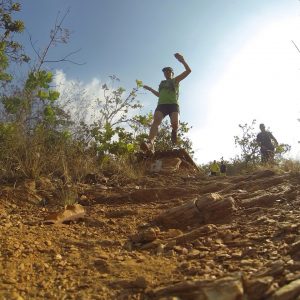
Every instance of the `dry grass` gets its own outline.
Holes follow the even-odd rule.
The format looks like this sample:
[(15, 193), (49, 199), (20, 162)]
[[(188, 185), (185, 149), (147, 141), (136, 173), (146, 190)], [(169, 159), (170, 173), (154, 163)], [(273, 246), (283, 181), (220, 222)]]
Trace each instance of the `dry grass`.
[(273, 163), (275, 164), (269, 163), (271, 164), (257, 164), (249, 165), (251, 164), (246, 165), (242, 162), (236, 162), (228, 165), (228, 170), (227, 174), (230, 175), (239, 175), (252, 173), (256, 171), (268, 169), (273, 171), (278, 174), (289, 172), (293, 173), (298, 174), (300, 173), (300, 161), (289, 159), (285, 159), (278, 162)]
[(64, 178), (66, 182), (80, 181), (86, 174), (96, 172), (99, 168), (95, 154), (89, 152), (75, 142), (61, 138), (47, 136), (47, 132), (40, 132), (28, 135), (17, 132), (3, 140), (0, 146), (0, 179), (19, 178), (29, 178), (36, 179), (43, 175), (44, 176), (52, 175)]
[[(88, 174), (93, 174), (101, 172), (105, 172), (129, 179), (137, 179), (144, 175), (145, 171), (143, 167), (139, 164), (137, 165), (131, 155), (116, 157), (108, 156), (102, 159), (100, 163), (95, 151), (90, 149), (86, 149), (76, 141), (64, 139), (60, 136), (52, 136), (42, 131), (29, 135), (17, 131), (8, 137), (0, 146), (0, 179), (7, 181), (7, 180), (16, 178), (23, 179), (27, 178), (36, 179), (41, 176), (61, 178), (65, 184), (70, 184), (76, 182), (80, 182)], [(62, 189), (62, 199), (69, 199), (69, 191)], [(63, 202), (70, 202), (68, 200)]]
[(300, 161), (295, 160), (291, 159), (286, 159), (281, 162), (279, 166), (281, 170), (283, 170), (285, 172), (290, 172), (295, 174), (299, 174), (300, 172)]
[(66, 185), (62, 185), (57, 189), (56, 194), (58, 202), (59, 203), (64, 205), (64, 206), (68, 205), (72, 205), (78, 202), (78, 193), (76, 187), (70, 184), (64, 184)]
[(131, 156), (129, 156), (123, 155), (125, 156), (115, 157), (108, 157), (102, 161), (101, 166), (101, 168), (105, 174), (106, 173), (113, 174), (121, 176), (126, 177), (129, 179), (138, 179), (144, 176), (146, 172), (146, 166), (140, 163), (136, 163)]

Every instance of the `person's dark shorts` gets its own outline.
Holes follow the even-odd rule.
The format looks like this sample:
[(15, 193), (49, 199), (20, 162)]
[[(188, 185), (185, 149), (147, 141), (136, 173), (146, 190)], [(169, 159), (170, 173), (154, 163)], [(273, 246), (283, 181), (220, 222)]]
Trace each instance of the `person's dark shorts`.
[(159, 112), (163, 113), (164, 117), (167, 115), (169, 115), (174, 112), (176, 112), (180, 113), (179, 106), (178, 104), (160, 104), (156, 107), (155, 111), (161, 111)]

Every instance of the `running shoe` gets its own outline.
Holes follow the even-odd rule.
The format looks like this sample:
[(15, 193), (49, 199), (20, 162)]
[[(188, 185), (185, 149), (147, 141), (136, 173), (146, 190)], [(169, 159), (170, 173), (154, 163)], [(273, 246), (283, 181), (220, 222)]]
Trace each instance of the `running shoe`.
[(141, 143), (140, 148), (141, 150), (145, 152), (149, 152), (154, 153), (154, 147), (153, 143), (152, 143), (149, 141), (145, 142), (145, 141)]

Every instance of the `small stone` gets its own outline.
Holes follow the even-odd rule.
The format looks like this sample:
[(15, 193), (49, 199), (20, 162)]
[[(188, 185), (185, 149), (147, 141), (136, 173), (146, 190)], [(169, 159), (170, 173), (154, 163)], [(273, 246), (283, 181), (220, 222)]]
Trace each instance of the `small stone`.
[(196, 249), (192, 249), (187, 255), (187, 257), (191, 259), (196, 258), (200, 255), (200, 251)]
[(173, 247), (173, 248), (176, 252), (181, 253), (182, 253), (182, 247), (178, 245), (176, 246)]
[(58, 260), (62, 260), (62, 256), (60, 254), (56, 254), (55, 259)]
[(45, 241), (45, 243), (47, 246), (51, 246), (52, 244), (53, 243), (49, 240)]
[(45, 263), (43, 264), (46, 270), (47, 269), (50, 267), (49, 264)]
[(156, 253), (157, 255), (161, 255), (164, 251), (164, 245), (162, 244), (158, 244), (158, 245), (156, 249)]
[(293, 281), (286, 285), (280, 288), (271, 296), (270, 300), (280, 299), (285, 300), (290, 300), (295, 299), (295, 297), (299, 295), (300, 291), (300, 279)]
[(231, 254), (232, 259), (233, 258), (238, 259), (242, 257), (242, 252), (241, 251), (237, 251)]
[(99, 258), (107, 260), (108, 258), (109, 260), (109, 255), (107, 253), (103, 252), (98, 252), (97, 255)]

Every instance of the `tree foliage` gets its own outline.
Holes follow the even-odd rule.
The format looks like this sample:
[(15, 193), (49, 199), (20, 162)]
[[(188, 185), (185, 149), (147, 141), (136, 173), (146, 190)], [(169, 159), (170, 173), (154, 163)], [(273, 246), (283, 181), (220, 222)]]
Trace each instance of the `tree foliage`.
[(110, 88), (108, 84), (102, 84), (103, 98), (98, 100), (96, 109), (100, 112), (100, 116), (97, 123), (101, 126), (106, 126), (108, 123), (112, 127), (127, 123), (131, 121), (132, 113), (134, 111), (141, 108), (142, 106), (137, 99), (138, 86), (133, 88), (126, 96), (126, 91), (123, 87), (119, 86), (115, 88), (114, 85), (120, 81), (115, 75), (109, 77), (111, 81)]
[(257, 134), (255, 132), (255, 128), (256, 120), (254, 119), (250, 125), (246, 123), (244, 124), (240, 124), (238, 125), (242, 132), (241, 136), (234, 136), (235, 145), (240, 147), (241, 153), (241, 160), (245, 162), (246, 164), (250, 163), (255, 164), (259, 162), (260, 161), (259, 156), (259, 147), (257, 142), (256, 139)]
[(2, 86), (6, 82), (11, 80), (12, 76), (8, 73), (6, 71), (11, 61), (12, 62), (29, 62), (29, 57), (24, 54), (22, 45), (14, 39), (14, 33), (22, 33), (25, 27), (23, 21), (14, 19), (14, 14), (20, 11), (21, 7), (20, 3), (9, 0), (2, 0), (0, 3), (0, 82)]
[[(2, 94), (0, 100), (3, 104), (4, 114), (8, 120), (18, 123), (25, 131), (30, 132), (36, 127), (42, 125), (46, 128), (58, 129), (63, 125), (70, 124), (70, 116), (62, 109), (57, 101), (59, 97), (59, 92), (52, 87), (53, 83), (53, 74), (49, 69), (48, 64), (53, 61), (48, 59), (51, 49), (59, 43), (67, 43), (69, 36), (69, 31), (63, 28), (63, 22), (69, 11), (67, 11), (61, 18), (57, 18), (54, 28), (50, 31), (49, 42), (39, 52), (32, 46), (37, 57), (32, 61), (36, 62), (32, 65), (28, 64), (29, 69), (27, 78), (24, 79), (24, 85), (14, 86), (7, 92)], [(1, 18), (7, 20), (10, 25), (7, 30), (14, 30), (21, 33), (25, 25), (20, 21), (14, 23), (10, 17), (13, 11), (18, 11), (21, 9), (20, 5), (11, 1), (3, 1), (1, 11), (5, 17)], [(6, 56), (9, 64), (13, 60), (11, 56)], [(66, 61), (66, 58), (56, 60), (59, 61)], [(4, 33), (4, 36), (10, 36)], [(67, 57), (74, 53), (70, 53)]]

